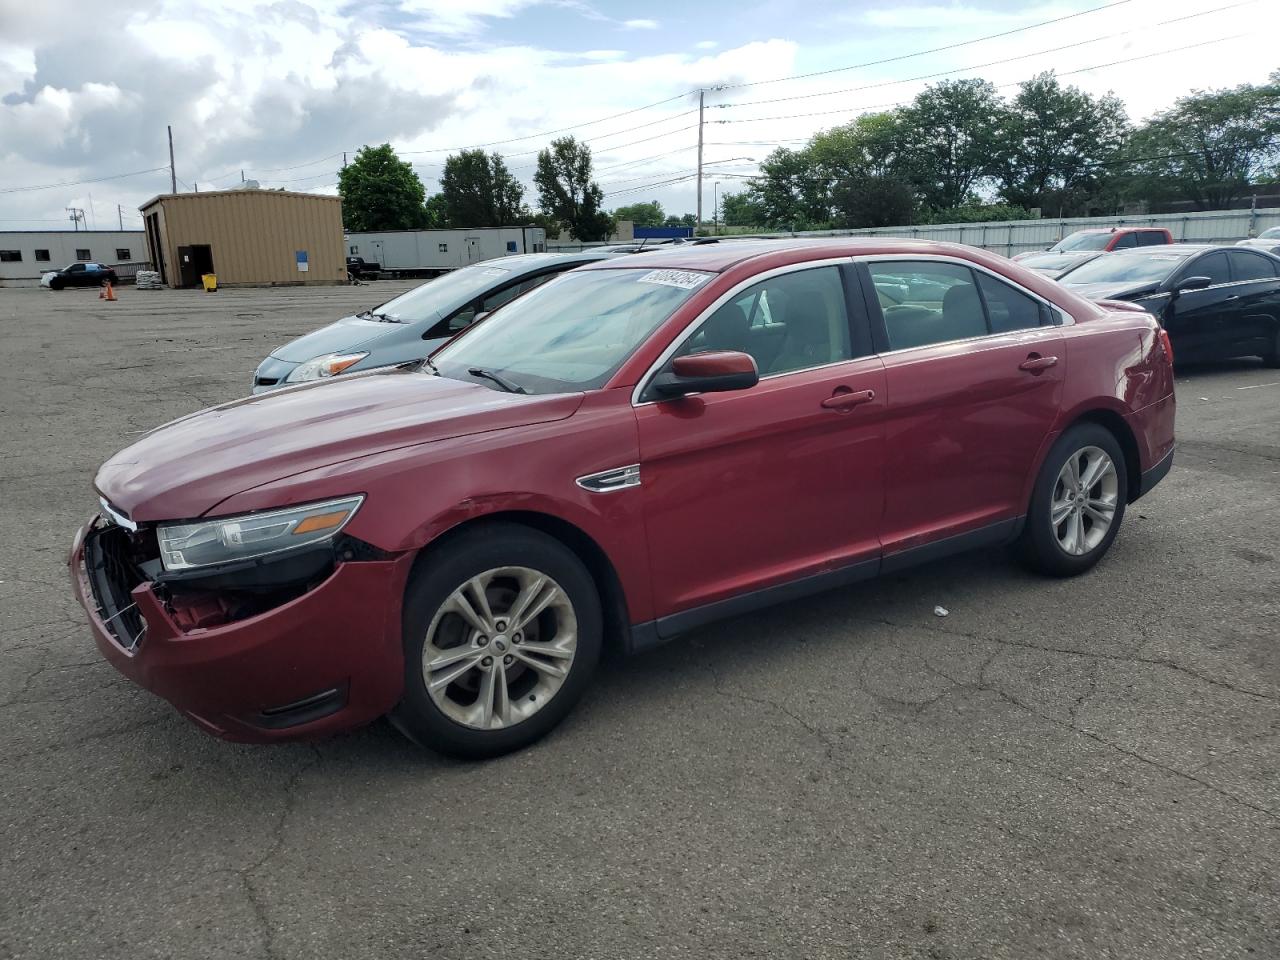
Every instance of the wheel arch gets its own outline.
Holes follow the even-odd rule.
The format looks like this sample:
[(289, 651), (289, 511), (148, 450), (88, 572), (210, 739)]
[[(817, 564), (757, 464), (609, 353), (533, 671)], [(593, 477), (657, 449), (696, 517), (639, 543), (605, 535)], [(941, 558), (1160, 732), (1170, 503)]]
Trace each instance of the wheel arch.
[(506, 509), (466, 519), (449, 528), (420, 549), (414, 563), (414, 568), (429, 561), (434, 554), (465, 533), (504, 523), (525, 526), (554, 539), (571, 551), (586, 567), (596, 586), (604, 620), (604, 637), (607, 649), (615, 653), (625, 651), (629, 647), (630, 619), (626, 597), (617, 571), (605, 550), (582, 528), (564, 518), (540, 511)]
[(1081, 423), (1091, 423), (1101, 426), (1113, 435), (1120, 446), (1125, 459), (1127, 486), (1127, 502), (1133, 502), (1141, 486), (1142, 473), (1141, 454), (1136, 435), (1124, 417), (1114, 410), (1103, 408), (1096, 408), (1082, 412), (1063, 428), (1063, 432)]

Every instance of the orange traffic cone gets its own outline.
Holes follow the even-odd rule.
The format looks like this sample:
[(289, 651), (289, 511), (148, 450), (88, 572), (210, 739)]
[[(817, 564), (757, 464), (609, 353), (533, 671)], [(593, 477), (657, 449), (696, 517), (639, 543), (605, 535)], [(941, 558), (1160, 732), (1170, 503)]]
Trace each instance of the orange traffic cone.
[(103, 299), (109, 301), (116, 301), (118, 299), (114, 293), (113, 287), (110, 281), (107, 281), (100, 293), (99, 299)]

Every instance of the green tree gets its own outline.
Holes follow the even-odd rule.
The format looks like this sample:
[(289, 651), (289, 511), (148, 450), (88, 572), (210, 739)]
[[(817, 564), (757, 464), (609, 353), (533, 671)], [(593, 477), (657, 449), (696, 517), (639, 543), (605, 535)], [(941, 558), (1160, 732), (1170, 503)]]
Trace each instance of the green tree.
[(776, 148), (761, 162), (759, 175), (751, 183), (749, 191), (763, 215), (765, 226), (801, 229), (826, 226), (830, 218), (830, 205), (826, 181), (818, 176), (807, 148), (796, 150), (788, 148)]
[(424, 186), (410, 164), (398, 158), (390, 143), (375, 147), (363, 146), (348, 165), (339, 173), (339, 193), (341, 197), (344, 226), (349, 231), (367, 231), (421, 228), (426, 220)]
[(425, 201), (425, 215), (423, 227), (427, 229), (439, 229), (451, 226), (445, 198), (441, 193), (435, 193)]
[(987, 181), (1008, 165), (1010, 116), (1008, 108), (991, 83), (976, 79), (940, 82), (921, 93), (901, 113), (903, 147), (918, 165), (918, 188), (925, 206), (935, 210), (957, 207), (972, 201)]
[(1136, 131), (1131, 141), (1131, 192), (1151, 199), (1169, 195), (1194, 202), (1197, 209), (1222, 209), (1248, 193), (1251, 184), (1272, 178), (1280, 161), (1280, 71), (1276, 71), (1265, 84), (1240, 86), (1220, 91), (1198, 91), (1177, 100), (1171, 109), (1159, 113)]
[(832, 225), (840, 227), (887, 226), (911, 223), (914, 219), (919, 171), (912, 154), (906, 147), (904, 124), (901, 111), (863, 115), (852, 123), (816, 134), (805, 149), (814, 174), (826, 191), (825, 203)]
[(560, 238), (561, 230), (561, 223), (555, 218), (545, 213), (539, 212), (532, 214), (531, 221), (534, 225), (544, 229), (547, 239), (555, 240)]
[(660, 202), (656, 201), (640, 202), (616, 208), (611, 214), (616, 221), (631, 221), (638, 226), (655, 227), (663, 225), (666, 217)]
[(441, 191), (449, 223), (462, 227), (496, 227), (515, 224), (528, 219), (523, 204), (524, 188), (510, 172), (499, 153), (487, 154), (481, 149), (463, 151), (446, 159), (441, 179)]
[(766, 222), (762, 206), (749, 189), (735, 193), (725, 193), (720, 195), (720, 220), (726, 226), (741, 226), (758, 227), (763, 226)]
[(590, 148), (570, 136), (553, 140), (550, 147), (539, 152), (534, 180), (543, 212), (554, 218), (578, 240), (594, 241), (607, 239), (614, 227), (613, 219), (601, 209), (603, 194), (600, 187), (592, 178), (592, 160)]
[(696, 219), (696, 215), (692, 213), (687, 213), (682, 215), (669, 215), (661, 225), (669, 227), (693, 227), (697, 226)]
[(1074, 87), (1063, 87), (1051, 71), (1023, 83), (1010, 108), (1006, 130), (1008, 140), (1004, 166), (1000, 174), (1000, 196), (1006, 203), (1026, 208), (1042, 208), (1048, 216), (1088, 216), (1092, 202), (1116, 170), (1116, 162), (1125, 148), (1130, 126), (1123, 104), (1115, 96), (1094, 97)]

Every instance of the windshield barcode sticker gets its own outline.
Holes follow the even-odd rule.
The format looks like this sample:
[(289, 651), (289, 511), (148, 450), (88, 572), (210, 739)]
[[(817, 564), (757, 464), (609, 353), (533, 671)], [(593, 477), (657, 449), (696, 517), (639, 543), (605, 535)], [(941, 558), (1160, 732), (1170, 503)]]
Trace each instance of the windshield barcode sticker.
[(670, 286), (690, 290), (694, 289), (710, 278), (708, 274), (668, 269), (651, 271), (638, 279), (638, 282)]

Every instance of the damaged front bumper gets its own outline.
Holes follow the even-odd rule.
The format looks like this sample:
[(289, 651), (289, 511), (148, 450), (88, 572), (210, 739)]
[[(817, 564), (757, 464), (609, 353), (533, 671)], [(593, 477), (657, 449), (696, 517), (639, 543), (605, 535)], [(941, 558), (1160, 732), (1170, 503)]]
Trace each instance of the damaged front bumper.
[(73, 591), (86, 612), (98, 649), (122, 674), (162, 697), (210, 733), (229, 740), (257, 742), (313, 738), (363, 725), (386, 713), (400, 698), (403, 685), (401, 601), (413, 555), (386, 555), (348, 537), (325, 545), (323, 549), (199, 577), (165, 577), (151, 560), (154, 531), (131, 531), (99, 516), (77, 533), (68, 562)]

